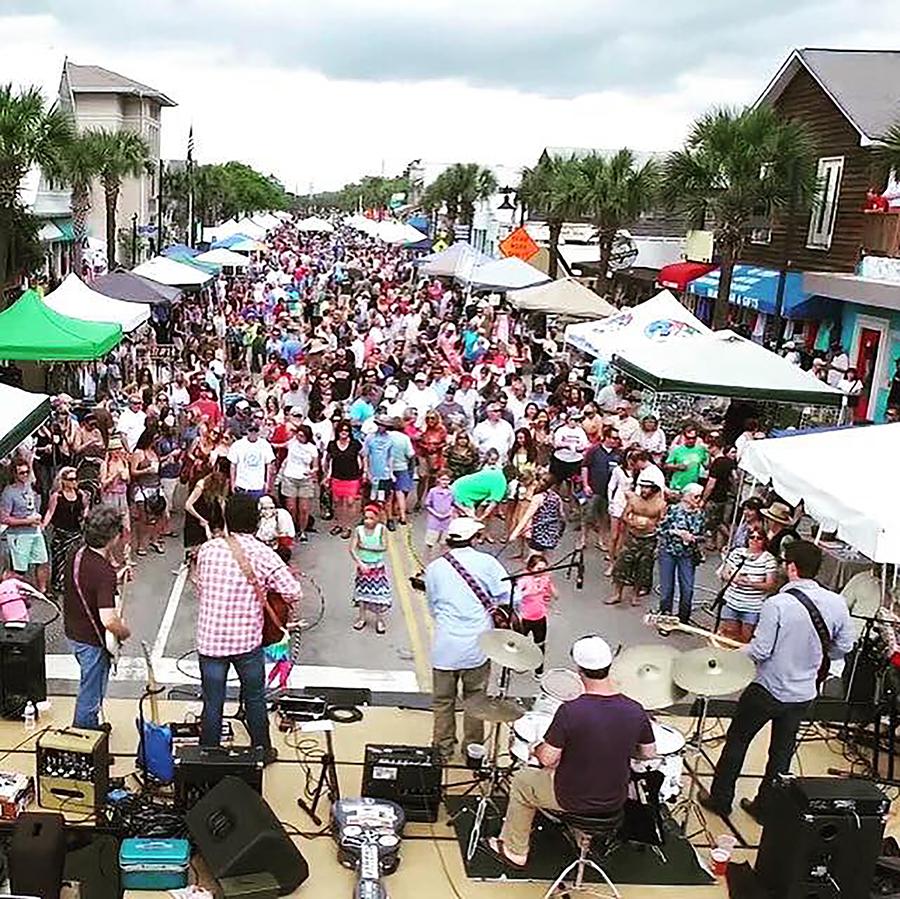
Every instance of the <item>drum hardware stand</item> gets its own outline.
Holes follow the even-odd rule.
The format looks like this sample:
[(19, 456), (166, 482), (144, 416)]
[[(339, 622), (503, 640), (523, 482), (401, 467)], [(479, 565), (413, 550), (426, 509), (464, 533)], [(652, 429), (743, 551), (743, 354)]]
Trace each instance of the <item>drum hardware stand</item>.
[(308, 802), (302, 795), (297, 798), (297, 804), (311, 819), (318, 826), (322, 826), (322, 821), (316, 811), (324, 790), (327, 790), (328, 799), (332, 805), (340, 798), (340, 792), (335, 759), (331, 725), (324, 731), (326, 739), (326, 751), (319, 760), (321, 768), (312, 798)]
[[(704, 835), (709, 845), (714, 845), (715, 841), (709, 829), (704, 811), (696, 798), (700, 761), (705, 758), (702, 747), (704, 730), (708, 711), (709, 696), (698, 695), (699, 711), (694, 731), (691, 737), (685, 744), (685, 761), (690, 755), (693, 765), (687, 765), (690, 775), (687, 796), (674, 805), (671, 811), (671, 816), (674, 821), (679, 822), (679, 814), (682, 818), (681, 823), (685, 838), (689, 841), (700, 833)], [(688, 829), (692, 813), (695, 816), (700, 826), (699, 830), (689, 834)]]

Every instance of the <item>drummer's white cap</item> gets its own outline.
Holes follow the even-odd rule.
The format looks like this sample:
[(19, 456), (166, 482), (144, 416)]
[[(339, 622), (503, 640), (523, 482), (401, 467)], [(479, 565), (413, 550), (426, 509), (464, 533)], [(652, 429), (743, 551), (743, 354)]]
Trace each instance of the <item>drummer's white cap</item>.
[(471, 539), (484, 527), (483, 523), (470, 517), (460, 517), (453, 520), (450, 524), (447, 530), (447, 538), (451, 540), (458, 540), (463, 541)]
[(607, 642), (597, 635), (591, 635), (580, 638), (572, 645), (571, 654), (573, 661), (582, 669), (589, 671), (598, 671), (610, 667), (612, 660), (612, 652)]

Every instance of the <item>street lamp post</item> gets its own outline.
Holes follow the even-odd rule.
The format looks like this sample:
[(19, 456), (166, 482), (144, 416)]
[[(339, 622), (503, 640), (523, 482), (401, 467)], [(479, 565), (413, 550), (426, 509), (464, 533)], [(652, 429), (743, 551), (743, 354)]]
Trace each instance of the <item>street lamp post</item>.
[(137, 228), (138, 216), (137, 212), (134, 212), (132, 218), (132, 235), (131, 258), (131, 264), (133, 268), (137, 263), (136, 255), (137, 253)]

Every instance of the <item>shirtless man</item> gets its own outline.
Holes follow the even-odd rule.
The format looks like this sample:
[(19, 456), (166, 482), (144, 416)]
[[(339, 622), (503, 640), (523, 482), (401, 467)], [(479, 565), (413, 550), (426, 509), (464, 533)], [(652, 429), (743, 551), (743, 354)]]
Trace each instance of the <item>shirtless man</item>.
[(622, 602), (626, 586), (633, 588), (632, 605), (640, 606), (642, 597), (650, 592), (652, 585), (657, 528), (666, 512), (667, 506), (664, 493), (665, 481), (663, 474), (655, 465), (649, 465), (639, 474), (636, 493), (628, 492), (623, 519), (627, 529), (626, 542), (616, 558), (612, 576), (616, 591), (604, 602), (611, 605)]

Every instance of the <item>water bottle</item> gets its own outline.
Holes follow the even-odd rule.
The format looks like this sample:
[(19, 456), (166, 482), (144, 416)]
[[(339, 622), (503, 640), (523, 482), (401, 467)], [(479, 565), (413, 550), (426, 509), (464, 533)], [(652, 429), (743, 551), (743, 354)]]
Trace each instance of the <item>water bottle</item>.
[(30, 731), (34, 730), (36, 723), (37, 711), (34, 703), (29, 700), (26, 704), (23, 715), (24, 724), (24, 728), (26, 731)]

